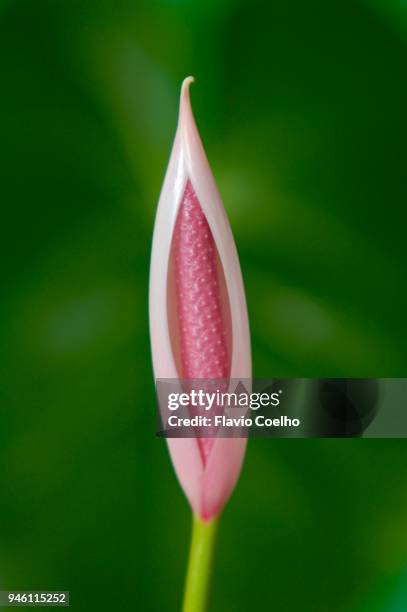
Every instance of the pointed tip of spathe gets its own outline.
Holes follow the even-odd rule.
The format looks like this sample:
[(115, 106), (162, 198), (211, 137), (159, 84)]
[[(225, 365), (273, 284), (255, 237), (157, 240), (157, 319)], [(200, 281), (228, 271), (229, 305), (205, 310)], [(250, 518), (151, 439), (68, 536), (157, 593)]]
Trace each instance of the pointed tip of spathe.
[(191, 108), (190, 105), (190, 96), (189, 92), (190, 86), (195, 80), (193, 76), (187, 76), (183, 81), (181, 86), (180, 101), (180, 114)]
[(195, 125), (191, 104), (189, 90), (191, 84), (195, 82), (195, 78), (193, 76), (189, 76), (184, 79), (182, 83), (180, 96), (179, 117), (179, 126), (184, 138), (187, 139), (187, 134), (191, 132), (191, 128), (194, 129), (194, 123)]
[(189, 88), (191, 84), (195, 82), (195, 78), (192, 76), (188, 76), (183, 80), (181, 88), (181, 98), (182, 98), (189, 95)]

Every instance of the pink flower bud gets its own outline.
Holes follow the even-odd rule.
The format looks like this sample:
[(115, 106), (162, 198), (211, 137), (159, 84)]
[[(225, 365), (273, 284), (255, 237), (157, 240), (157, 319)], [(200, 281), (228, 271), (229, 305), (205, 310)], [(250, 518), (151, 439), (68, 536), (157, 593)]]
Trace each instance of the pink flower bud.
[[(249, 379), (251, 375), (251, 358), (248, 319), (243, 285), (238, 258), (231, 230), (196, 127), (190, 104), (189, 87), (194, 78), (188, 77), (182, 84), (178, 127), (158, 206), (154, 230), (150, 276), (150, 329), (154, 372), (156, 379), (213, 379), (236, 378)], [(240, 471), (246, 444), (246, 438), (169, 438), (168, 443), (173, 464), (181, 485), (195, 513), (205, 520), (210, 520), (220, 512), (232, 492)]]

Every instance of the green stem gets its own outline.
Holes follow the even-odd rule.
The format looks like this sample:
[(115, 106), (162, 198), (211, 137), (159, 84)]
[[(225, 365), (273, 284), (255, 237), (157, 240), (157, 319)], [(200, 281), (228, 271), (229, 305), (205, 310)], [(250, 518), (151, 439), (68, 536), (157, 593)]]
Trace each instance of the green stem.
[(191, 543), (185, 588), (183, 607), (183, 612), (204, 612), (206, 608), (212, 565), (213, 560), (214, 546), (218, 523), (218, 518), (206, 523), (198, 517), (194, 515)]

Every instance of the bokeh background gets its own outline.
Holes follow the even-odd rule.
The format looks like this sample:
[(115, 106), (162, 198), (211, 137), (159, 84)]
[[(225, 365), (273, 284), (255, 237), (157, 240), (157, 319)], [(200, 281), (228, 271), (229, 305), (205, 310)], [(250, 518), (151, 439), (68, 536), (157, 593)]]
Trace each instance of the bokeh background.
[[(0, 589), (70, 589), (73, 610), (178, 611), (190, 532), (190, 512), (172, 471), (164, 441), (155, 438), (155, 404), (148, 335), (147, 298), (149, 254), (155, 209), (176, 125), (179, 84), (188, 73), (197, 77), (191, 93), (198, 125), (234, 231), (246, 285), (252, 331), (254, 370), (257, 377), (322, 376), (406, 376), (406, 107), (407, 11), (403, 0), (274, 1), (194, 0), (1, 0), (0, 9), (1, 258), (3, 266), (0, 308), (1, 366), (0, 487)], [(240, 482), (224, 514), (217, 555), (211, 607), (212, 611), (395, 612), (407, 610), (407, 444), (402, 440), (265, 440), (251, 440)]]

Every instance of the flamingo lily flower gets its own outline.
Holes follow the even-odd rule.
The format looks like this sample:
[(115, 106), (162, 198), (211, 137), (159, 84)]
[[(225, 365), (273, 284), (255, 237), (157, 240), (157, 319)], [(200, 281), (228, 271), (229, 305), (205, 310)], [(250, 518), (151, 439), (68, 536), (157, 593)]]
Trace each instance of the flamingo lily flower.
[[(245, 297), (238, 256), (229, 223), (212, 175), (193, 116), (190, 103), (189, 88), (193, 78), (188, 76), (182, 84), (178, 125), (170, 159), (160, 197), (156, 216), (151, 259), (149, 305), (152, 354), (155, 379), (249, 379), (251, 375), (251, 359), (249, 329)], [(246, 438), (171, 438), (167, 440), (175, 472), (195, 514), (203, 521), (209, 521), (218, 515), (231, 494), (239, 475), (245, 451)]]

